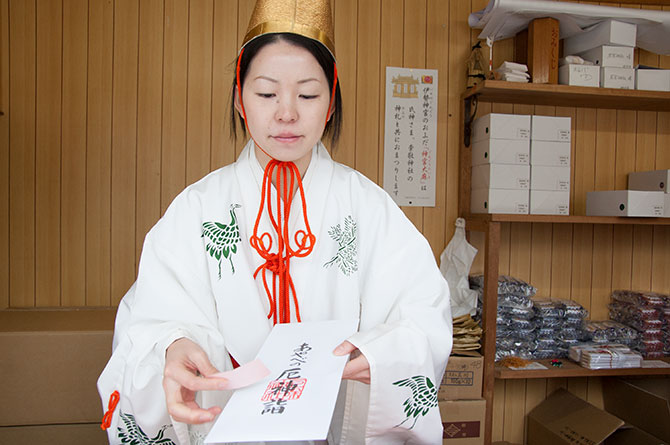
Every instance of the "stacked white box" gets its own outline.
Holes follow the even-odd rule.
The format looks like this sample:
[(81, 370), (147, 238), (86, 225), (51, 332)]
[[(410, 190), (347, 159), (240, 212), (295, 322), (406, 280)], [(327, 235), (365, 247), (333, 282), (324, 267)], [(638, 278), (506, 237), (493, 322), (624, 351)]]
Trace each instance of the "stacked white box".
[(565, 215), (569, 214), (571, 169), (570, 168), (571, 138), (571, 118), (567, 117), (539, 116), (532, 116), (531, 125), (531, 154), (530, 158), (531, 168), (529, 213), (536, 214)]
[(605, 67), (602, 67), (600, 73), (600, 86), (604, 88), (627, 89), (635, 89), (635, 70), (631, 68)]
[(594, 65), (566, 64), (559, 67), (558, 76), (559, 85), (560, 84), (576, 86), (599, 87), (600, 85), (600, 66)]
[(611, 67), (632, 69), (634, 60), (634, 48), (618, 46), (603, 45), (578, 54), (585, 60), (591, 62), (600, 67)]
[(641, 217), (664, 217), (664, 209), (665, 193), (656, 191), (618, 190), (612, 191), (596, 191), (587, 193), (586, 212), (587, 216), (618, 216)]
[(636, 25), (614, 20), (607, 20), (590, 27), (575, 35), (564, 39), (563, 46), (563, 51), (565, 55), (575, 55), (596, 47), (604, 45), (623, 46), (632, 48), (636, 46)]
[(635, 89), (639, 90), (656, 91), (670, 91), (670, 70), (664, 69), (651, 69), (637, 68), (635, 72)]
[(507, 213), (528, 214), (530, 169), (529, 163), (531, 119), (530, 115), (516, 115), (491, 113), (473, 121), (471, 187), (471, 213)]
[(628, 178), (628, 190), (664, 192), (664, 217), (670, 217), (670, 169), (665, 170), (643, 171), (629, 173)]

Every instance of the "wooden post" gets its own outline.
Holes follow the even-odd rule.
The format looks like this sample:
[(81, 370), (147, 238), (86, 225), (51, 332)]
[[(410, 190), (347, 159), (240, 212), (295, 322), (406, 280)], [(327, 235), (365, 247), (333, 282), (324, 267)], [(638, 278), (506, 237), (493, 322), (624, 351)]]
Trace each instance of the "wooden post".
[(527, 57), (529, 72), (532, 83), (554, 84), (558, 83), (559, 34), (559, 20), (552, 18), (534, 19), (530, 24), (528, 30), (528, 53)]

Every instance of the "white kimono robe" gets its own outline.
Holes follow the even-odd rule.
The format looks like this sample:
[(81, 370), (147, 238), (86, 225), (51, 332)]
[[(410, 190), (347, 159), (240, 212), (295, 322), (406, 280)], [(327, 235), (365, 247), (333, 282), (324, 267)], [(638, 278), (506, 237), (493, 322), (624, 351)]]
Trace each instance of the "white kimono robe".
[[(332, 160), (320, 142), (313, 150), (311, 161), (303, 179), (309, 224), (317, 240), (313, 252), (305, 258), (291, 258), (291, 274), (296, 290), (302, 321), (360, 318), (359, 331), (349, 339), (370, 362), (371, 385), (343, 380), (328, 440), (332, 444), (359, 444), (442, 443), (442, 426), (435, 396), (452, 347), (452, 330), (448, 286), (438, 269), (428, 243), (385, 192), (361, 174)], [(259, 207), (263, 172), (250, 141), (235, 164), (220, 168), (184, 190), (146, 236), (136, 282), (121, 302), (116, 321), (113, 354), (97, 383), (105, 412), (111, 392), (121, 393), (108, 430), (109, 443), (131, 443), (134, 437), (141, 443), (201, 443), (211, 425), (189, 426), (172, 420), (167, 412), (162, 382), (166, 348), (179, 337), (191, 338), (205, 350), (214, 366), (223, 371), (233, 369), (229, 354), (242, 364), (253, 360), (273, 325), (268, 319), (269, 305), (260, 275), (255, 281), (252, 274), (263, 261), (249, 243)], [(229, 239), (218, 260), (205, 249), (212, 241), (202, 227), (210, 221), (232, 229), (238, 225), (241, 240)], [(230, 391), (199, 392), (198, 403), (204, 407), (226, 405)], [(291, 234), (303, 227), (301, 200), (295, 197), (289, 222)], [(257, 233), (271, 232), (266, 211)]]

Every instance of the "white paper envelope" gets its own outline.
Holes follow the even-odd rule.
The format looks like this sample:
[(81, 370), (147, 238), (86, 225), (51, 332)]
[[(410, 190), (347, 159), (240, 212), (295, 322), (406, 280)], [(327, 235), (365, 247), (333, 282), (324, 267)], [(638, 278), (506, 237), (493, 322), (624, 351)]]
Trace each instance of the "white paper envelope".
[(232, 396), (206, 438), (205, 443), (304, 440), (321, 440), (326, 439), (340, 385), (343, 370), (349, 356), (333, 356), (333, 349), (357, 330), (358, 320), (309, 322), (275, 325), (257, 356), (270, 370), (270, 375), (257, 383), (237, 390)]

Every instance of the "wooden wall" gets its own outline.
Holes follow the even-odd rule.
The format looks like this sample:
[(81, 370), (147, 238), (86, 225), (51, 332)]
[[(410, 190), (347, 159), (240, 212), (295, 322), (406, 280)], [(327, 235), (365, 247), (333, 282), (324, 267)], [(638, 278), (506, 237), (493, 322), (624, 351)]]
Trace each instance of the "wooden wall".
[[(211, 170), (233, 161), (241, 148), (228, 140), (228, 108), (233, 62), (254, 3), (250, 0), (0, 0), (0, 223), (0, 308), (102, 306), (115, 306), (134, 279), (143, 237), (179, 191)], [(465, 60), (477, 34), (466, 25), (469, 11), (485, 8), (488, 0), (333, 0), (339, 70), (344, 94), (345, 130), (333, 156), (378, 182), (382, 179), (384, 82), (385, 65), (439, 69), (437, 204), (435, 208), (406, 208), (406, 213), (429, 240), (437, 257), (451, 236), (457, 212), (460, 129), (460, 96), (465, 86)], [(540, 296), (572, 297), (588, 308), (595, 319), (606, 318), (609, 292), (615, 288), (651, 289), (670, 293), (670, 231), (668, 227), (507, 224), (502, 231), (501, 271), (533, 282)], [(670, 167), (670, 113), (518, 105), (480, 104), (479, 113), (496, 112), (571, 116), (573, 120), (573, 163), (572, 212), (583, 215), (586, 191), (625, 188), (628, 171)], [(494, 440), (524, 441), (524, 415), (556, 387), (562, 386), (600, 405), (599, 379), (497, 381), (494, 416)], [(670, 58), (639, 51), (639, 63), (670, 68)], [(512, 43), (504, 40), (494, 46), (494, 65), (511, 58)], [(483, 248), (482, 238), (473, 235), (473, 243)], [(483, 268), (479, 258), (473, 269)]]

